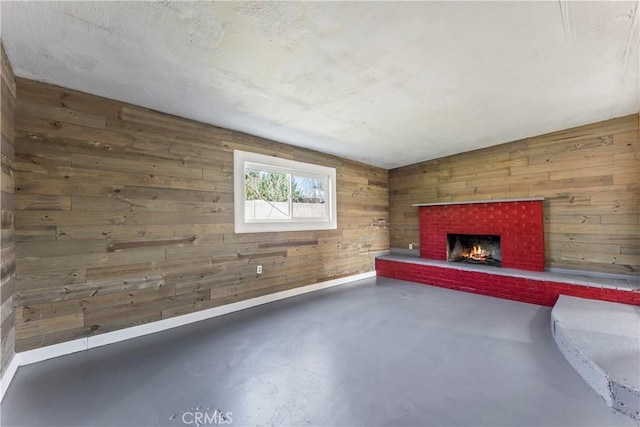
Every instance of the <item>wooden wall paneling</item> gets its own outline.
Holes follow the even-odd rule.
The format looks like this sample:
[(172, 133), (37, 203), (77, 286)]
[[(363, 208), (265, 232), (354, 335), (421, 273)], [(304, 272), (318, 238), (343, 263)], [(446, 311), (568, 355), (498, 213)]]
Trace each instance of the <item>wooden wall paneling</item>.
[(24, 103), (18, 100), (17, 104), (18, 115), (30, 117), (37, 117), (54, 121), (58, 121), (73, 124), (100, 129), (105, 129), (106, 120), (104, 116), (100, 115), (84, 113), (77, 110), (73, 110), (66, 108), (36, 103)]
[(545, 218), (546, 266), (551, 267), (628, 274), (640, 274), (640, 258), (636, 255), (640, 246), (640, 201), (639, 194), (640, 158), (638, 116), (632, 115), (531, 138), (396, 169), (389, 171), (390, 222), (390, 243), (392, 247), (407, 248), (409, 243), (416, 245), (419, 241), (417, 209), (410, 206), (415, 203), (543, 196)]
[[(148, 322), (334, 278), (373, 270), (372, 255), (389, 249), (388, 175), (386, 170), (244, 134), (41, 83), (17, 79), (18, 107), (15, 187), (17, 195), (16, 234), (19, 240), (17, 260), (17, 347), (19, 351)], [(338, 230), (277, 233), (233, 234), (233, 153), (235, 148), (338, 168)], [(28, 327), (22, 324), (37, 318), (41, 323)], [(257, 264), (263, 265), (264, 274), (255, 275)]]
[(15, 156), (15, 120), (16, 88), (15, 79), (11, 65), (5, 51), (4, 46), (0, 44), (0, 83), (1, 87), (0, 100), (0, 135), (1, 139), (0, 150), (0, 210), (1, 214), (0, 265), (0, 378), (4, 373), (15, 354), (16, 320), (14, 306), (16, 256), (15, 247), (15, 227), (14, 223), (16, 206), (14, 194), (15, 176), (14, 166)]
[(20, 87), (20, 100), (27, 99), (33, 103), (65, 108), (80, 112), (84, 112), (88, 114), (94, 114), (106, 117), (117, 117), (122, 104), (118, 102), (72, 90), (47, 85), (31, 80), (21, 78), (17, 78), (16, 82)]
[(26, 292), (35, 289), (40, 289), (50, 287), (63, 287), (69, 285), (87, 283), (87, 277), (86, 268), (77, 268), (75, 269), (65, 269), (25, 275), (17, 275), (15, 288), (17, 292)]

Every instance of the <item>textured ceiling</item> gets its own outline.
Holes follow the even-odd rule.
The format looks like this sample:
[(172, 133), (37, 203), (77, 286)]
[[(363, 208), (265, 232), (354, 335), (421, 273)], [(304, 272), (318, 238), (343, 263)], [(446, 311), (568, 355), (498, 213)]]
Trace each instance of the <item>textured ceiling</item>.
[(639, 112), (639, 10), (638, 2), (327, 2), (1, 2), (1, 35), (16, 74), (114, 99), (387, 168), (396, 167), (588, 123)]

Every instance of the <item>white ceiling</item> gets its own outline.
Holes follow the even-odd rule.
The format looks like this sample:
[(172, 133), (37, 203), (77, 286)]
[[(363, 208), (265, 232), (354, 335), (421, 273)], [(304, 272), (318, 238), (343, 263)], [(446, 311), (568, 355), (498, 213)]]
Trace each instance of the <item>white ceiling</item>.
[(640, 112), (639, 79), (639, 2), (560, 2), (226, 2), (1, 2), (1, 35), (16, 74), (228, 128), (380, 166), (391, 168), (602, 120)]

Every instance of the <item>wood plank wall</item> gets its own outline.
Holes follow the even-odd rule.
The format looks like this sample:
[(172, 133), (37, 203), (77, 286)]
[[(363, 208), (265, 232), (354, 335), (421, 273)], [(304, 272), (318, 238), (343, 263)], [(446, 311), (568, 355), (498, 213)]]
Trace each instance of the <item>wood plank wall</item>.
[(407, 249), (409, 244), (419, 245), (417, 208), (410, 206), (417, 203), (542, 196), (546, 198), (544, 203), (545, 231), (545, 266), (553, 268), (586, 270), (611, 273), (640, 274), (640, 210), (639, 206), (640, 170), (639, 116), (633, 115), (589, 125), (395, 169), (389, 171), (390, 203), (390, 243), (392, 247)]
[(14, 180), (13, 176), (14, 146), (14, 113), (16, 94), (16, 88), (14, 75), (3, 45), (0, 46), (1, 54), (1, 88), (0, 99), (1, 135), (0, 156), (1, 160), (0, 191), (1, 232), (0, 243), (0, 378), (13, 358), (15, 347), (15, 317), (13, 307), (13, 299), (15, 280), (14, 207)]
[[(373, 270), (373, 255), (388, 249), (388, 174), (386, 170), (159, 113), (127, 104), (18, 78), (16, 122), (16, 217), (15, 221), (17, 272), (15, 297), (16, 311), (16, 351), (21, 351), (166, 318), (287, 289)], [(324, 231), (247, 234), (233, 233), (233, 148), (338, 168), (338, 230)], [(264, 274), (256, 276), (256, 264), (264, 265)]]

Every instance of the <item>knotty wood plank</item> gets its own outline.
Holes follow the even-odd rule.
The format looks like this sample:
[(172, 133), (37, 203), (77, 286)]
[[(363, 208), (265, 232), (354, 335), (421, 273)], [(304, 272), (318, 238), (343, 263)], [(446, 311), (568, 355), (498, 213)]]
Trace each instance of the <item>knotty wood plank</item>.
[(194, 202), (216, 202), (220, 200), (218, 192), (231, 192), (231, 187), (222, 189), (218, 188), (208, 191), (204, 191), (177, 189), (170, 189), (154, 188), (135, 186), (126, 186), (125, 193), (126, 198), (134, 200), (139, 199), (162, 200)]
[(86, 268), (121, 265), (122, 266), (144, 262), (162, 261), (166, 258), (164, 249), (153, 249), (133, 250), (124, 252), (97, 254), (87, 254), (81, 257), (75, 256), (24, 257), (17, 265), (17, 271), (20, 273), (37, 273), (46, 270), (60, 270), (80, 268)]
[[(127, 303), (143, 289), (150, 289), (157, 290), (164, 286), (164, 277), (160, 275), (149, 275), (122, 279), (113, 279), (96, 282), (79, 283), (60, 286), (51, 286), (27, 290), (18, 289), (15, 294), (16, 301), (19, 305), (28, 306), (35, 304), (60, 301), (82, 299), (81, 307), (85, 308), (90, 307), (103, 307), (123, 304)], [(110, 297), (98, 298), (106, 295)]]
[[(84, 145), (89, 146), (97, 147), (99, 146), (104, 149), (122, 149), (132, 145), (135, 140), (133, 136), (113, 132), (106, 134), (105, 130), (82, 126), (57, 120), (53, 120), (27, 116), (23, 115), (17, 115), (15, 122), (15, 129), (18, 131), (37, 133), (45, 138), (62, 142), (66, 139), (69, 139), (68, 143), (80, 143), (84, 141)], [(107, 142), (99, 142), (102, 140)]]
[(55, 271), (51, 271), (32, 273), (24, 273), (16, 275), (16, 290), (21, 291), (29, 291), (35, 289), (40, 289), (50, 287), (61, 287), (73, 284), (83, 284), (87, 282), (86, 270), (82, 268), (76, 269), (66, 269)]
[(20, 179), (15, 186), (15, 190), (16, 194), (35, 195), (68, 196), (82, 196), (86, 197), (105, 196), (117, 196), (124, 193), (124, 186), (119, 185), (97, 184), (79, 182), (75, 180), (61, 179), (53, 179), (41, 178), (30, 180)]
[(137, 241), (115, 242), (110, 242), (107, 248), (107, 252), (114, 252), (123, 251), (129, 249), (148, 247), (152, 247), (174, 245), (179, 245), (181, 248), (185, 245), (191, 245), (196, 239), (195, 235), (187, 238), (177, 239), (155, 240)]
[(122, 103), (104, 98), (44, 83), (22, 78), (16, 78), (16, 82), (19, 89), (19, 96), (21, 100), (31, 102), (52, 105), (107, 117), (117, 117), (119, 109), (121, 108)]
[(182, 212), (166, 212), (142, 212), (138, 215), (135, 211), (126, 217), (125, 223), (129, 225), (172, 225), (179, 224), (183, 225), (190, 224), (227, 224), (232, 231), (233, 227), (233, 218), (229, 213), (221, 212), (190, 212), (186, 213)]
[(160, 274), (164, 275), (168, 285), (173, 283), (168, 283), (167, 278), (173, 273), (185, 271), (196, 271), (199, 269), (208, 267), (212, 265), (212, 256), (203, 256), (199, 258), (191, 258), (187, 260), (165, 261), (155, 261), (135, 263), (126, 265), (121, 265), (99, 266), (87, 268), (87, 280), (91, 281), (102, 280), (106, 280), (114, 278), (125, 277), (142, 276), (150, 274)]
[(37, 195), (18, 194), (16, 197), (16, 210), (43, 210), (47, 211), (54, 210), (71, 210), (71, 196), (65, 196)]
[[(165, 176), (155, 174), (141, 173), (134, 171), (109, 171), (86, 168), (71, 167), (71, 155), (56, 156), (55, 164), (48, 155), (33, 159), (35, 155), (20, 153), (18, 161), (14, 163), (14, 169), (19, 172), (24, 181), (51, 179), (64, 179), (72, 182), (100, 184), (106, 182), (117, 186), (132, 185), (147, 187), (201, 190), (212, 191), (212, 184), (204, 180), (193, 180), (189, 178), (184, 178)], [(46, 158), (46, 164), (42, 165)]]
[(57, 238), (60, 240), (77, 239), (97, 239), (101, 238), (119, 240), (132, 240), (137, 239), (142, 240), (157, 239), (180, 238), (190, 237), (194, 236), (198, 239), (209, 239), (213, 234), (215, 242), (222, 243), (222, 238), (219, 233), (233, 232), (233, 224), (188, 224), (152, 225), (145, 224), (137, 225), (118, 224), (118, 226), (80, 226), (76, 225), (64, 226), (58, 226)]
[(56, 256), (73, 255), (79, 255), (93, 253), (104, 253), (107, 248), (106, 240), (85, 240), (63, 241), (54, 240), (56, 241), (25, 241), (16, 243), (16, 258), (47, 256), (54, 253)]
[[(278, 241), (274, 241), (262, 243), (258, 244), (258, 248), (262, 249), (263, 248), (284, 247), (307, 246), (311, 245), (312, 246), (318, 245), (319, 242), (317, 238), (316, 240), (296, 240)], [(323, 243), (328, 239), (322, 239)]]
[(122, 211), (106, 212), (82, 212), (60, 211), (32, 211), (22, 211), (20, 215), (16, 218), (16, 227), (26, 228), (32, 226), (43, 226), (55, 224), (60, 226), (71, 225), (111, 225), (122, 224), (127, 221), (127, 213)]
[[(32, 337), (24, 337), (20, 335), (17, 336), (15, 345), (16, 351), (20, 352), (34, 349), (51, 345), (58, 343), (77, 339), (92, 335), (94, 331), (88, 327), (83, 326), (67, 329), (58, 329), (54, 332), (47, 333), (43, 335), (36, 335)], [(50, 319), (42, 319), (43, 323), (44, 322)]]
[(16, 320), (20, 322), (25, 322), (50, 318), (62, 315), (76, 314), (83, 313), (84, 309), (82, 304), (83, 300), (81, 299), (71, 299), (73, 300), (68, 300), (27, 305), (22, 306), (16, 313)]
[(30, 322), (21, 322), (16, 325), (17, 340), (33, 337), (46, 335), (53, 332), (74, 328), (81, 327), (84, 325), (84, 317), (83, 313), (72, 313), (47, 319), (28, 321)]
[(89, 283), (90, 287), (93, 291), (89, 297), (83, 299), (82, 304), (88, 314), (97, 311), (104, 312), (108, 317), (108, 308), (148, 302), (173, 296), (175, 295), (175, 286), (165, 284), (163, 275), (148, 275), (150, 276), (135, 278), (129, 278), (109, 283), (105, 281), (100, 284)]
[(127, 211), (132, 209), (133, 203), (123, 197), (119, 194), (113, 197), (95, 197), (73, 196), (69, 197), (69, 210), (80, 212), (80, 211), (89, 212), (110, 212), (114, 211), (121, 212)]
[(25, 116), (34, 117), (50, 120), (59, 121), (84, 126), (100, 129), (105, 129), (106, 120), (104, 116), (93, 114), (84, 113), (79, 111), (61, 107), (43, 104), (33, 103), (18, 100), (16, 104), (17, 114)]
[(202, 179), (202, 169), (198, 168), (188, 168), (173, 162), (163, 161), (147, 162), (134, 160), (120, 159), (113, 159), (100, 156), (94, 156), (82, 154), (72, 154), (72, 166), (80, 168), (91, 168), (115, 171), (132, 171), (163, 175)]

